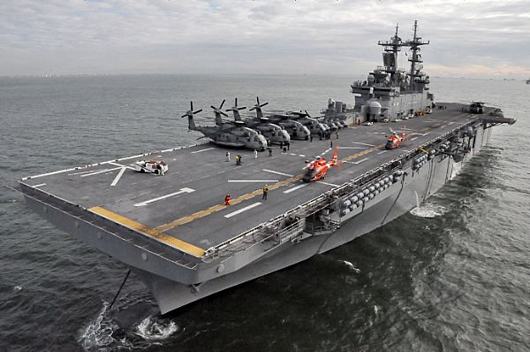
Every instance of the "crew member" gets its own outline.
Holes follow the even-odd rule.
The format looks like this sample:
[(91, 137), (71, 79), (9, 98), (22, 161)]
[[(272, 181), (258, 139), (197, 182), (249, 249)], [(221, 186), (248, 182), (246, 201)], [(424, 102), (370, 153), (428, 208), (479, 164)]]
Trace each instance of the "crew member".
[(225, 200), (225, 205), (231, 205), (230, 202), (231, 198), (229, 194), (228, 193), (225, 197), (224, 202)]
[(258, 155), (258, 153), (256, 149), (254, 149), (254, 158), (257, 159)]
[(269, 189), (268, 190), (268, 185), (266, 184), (262, 189), (262, 200), (267, 200), (268, 193)]
[(226, 161), (229, 162), (230, 162), (230, 152), (227, 151), (226, 154)]

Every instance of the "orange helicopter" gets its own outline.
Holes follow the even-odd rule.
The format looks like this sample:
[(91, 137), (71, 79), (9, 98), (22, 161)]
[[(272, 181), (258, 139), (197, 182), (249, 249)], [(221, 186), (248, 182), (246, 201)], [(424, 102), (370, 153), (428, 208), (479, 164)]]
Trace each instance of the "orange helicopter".
[(390, 128), (390, 130), (392, 134), (389, 136), (387, 136), (387, 141), (385, 145), (385, 149), (395, 149), (399, 147), (400, 143), (404, 141), (408, 141), (408, 138), (405, 137), (405, 132), (406, 128), (404, 126), (401, 136), (396, 132)]
[(338, 161), (338, 147), (336, 147), (332, 158), (328, 163), (324, 158), (320, 157), (309, 163), (305, 168), (306, 172), (302, 180), (307, 183), (317, 181), (323, 179), (331, 167), (341, 167), (342, 163)]

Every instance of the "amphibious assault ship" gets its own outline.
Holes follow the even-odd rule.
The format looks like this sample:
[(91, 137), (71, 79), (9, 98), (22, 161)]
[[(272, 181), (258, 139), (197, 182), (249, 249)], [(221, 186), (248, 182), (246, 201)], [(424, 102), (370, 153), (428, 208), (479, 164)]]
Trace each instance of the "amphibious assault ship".
[[(356, 97), (354, 109), (346, 115), (351, 127), (342, 129), (337, 137), (290, 141), (289, 147), (273, 148), (271, 153), (242, 149), (228, 149), (221, 145), (209, 143), (167, 149), (24, 178), (18, 182), (29, 206), (58, 227), (125, 264), (146, 284), (156, 299), (163, 314), (215, 293), (292, 265), (351, 241), (399, 217), (439, 190), (487, 143), (493, 126), (516, 121), (504, 117), (498, 108), (488, 107), (479, 102), (469, 105), (453, 103), (434, 103), (434, 96), (428, 92), (429, 77), (422, 73), (420, 47), (429, 43), (418, 38), (415, 25), (413, 40), (401, 41), (397, 32), (390, 41), (378, 43), (384, 47), (383, 65), (370, 73), (367, 80), (354, 83), (350, 89)], [(329, 159), (336, 146), (342, 168), (329, 170), (324, 180), (302, 183), (305, 161), (317, 155)], [(130, 165), (141, 159), (164, 160), (170, 167), (163, 177), (134, 172)], [(384, 149), (389, 125), (401, 129), (405, 123), (408, 136), (397, 149)], [(411, 48), (411, 70), (402, 72), (397, 66), (397, 57), (402, 47)], [(240, 165), (228, 160), (227, 151), (240, 156)], [(261, 195), (264, 185), (269, 189), (267, 200)], [(232, 203), (227, 206), (223, 200), (228, 193)], [(193, 108), (186, 115), (193, 123)], [(347, 221), (353, 226), (341, 229)]]

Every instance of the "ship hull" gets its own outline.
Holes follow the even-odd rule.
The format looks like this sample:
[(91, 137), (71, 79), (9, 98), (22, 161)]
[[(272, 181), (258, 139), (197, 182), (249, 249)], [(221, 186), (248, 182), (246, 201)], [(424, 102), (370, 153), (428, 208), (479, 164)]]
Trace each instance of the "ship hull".
[(456, 162), (453, 157), (439, 155), (431, 160), (419, 170), (407, 169), (402, 183), (397, 183), (386, 191), (386, 195), (370, 205), (356, 213), (349, 214), (342, 219), (343, 226), (338, 230), (332, 233), (315, 236), (310, 236), (306, 239), (298, 242), (287, 242), (277, 247), (266, 255), (253, 263), (225, 276), (196, 285), (185, 285), (133, 267), (133, 271), (137, 274), (150, 290), (157, 301), (162, 314), (169, 312), (216, 293), (274, 272), (301, 262), (317, 254), (323, 253), (338, 247), (374, 230), (392, 221), (406, 213), (437, 192), (463, 168), (466, 163), (486, 145), (489, 139), (491, 130), (482, 127), (476, 130), (476, 136), (474, 144), (469, 153), (460, 161)]

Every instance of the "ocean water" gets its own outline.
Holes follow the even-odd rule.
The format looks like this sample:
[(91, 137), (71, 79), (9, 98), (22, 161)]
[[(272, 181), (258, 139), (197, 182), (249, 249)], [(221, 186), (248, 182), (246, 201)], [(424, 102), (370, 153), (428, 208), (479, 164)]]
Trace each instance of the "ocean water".
[[(438, 101), (480, 100), (502, 108), (506, 116), (518, 119), (517, 124), (495, 128), (489, 145), (451, 182), (423, 205), (389, 224), (324, 255), (318, 255), (305, 262), (213, 296), (165, 316), (158, 316), (153, 298), (137, 277), (131, 274), (112, 312), (108, 307), (127, 272), (126, 266), (70, 237), (28, 210), (19, 193), (3, 186), (0, 197), (0, 351), (504, 351), (530, 351), (530, 238), (528, 234), (530, 201), (530, 154), (527, 147), (530, 136), (530, 86), (518, 81), (446, 79), (432, 79), (431, 89)], [(208, 109), (226, 99), (229, 107), (237, 95), (240, 105), (252, 106), (258, 94), (270, 109), (305, 110), (316, 116), (329, 97), (352, 103), (348, 85), (359, 77), (150, 75), (47, 78), (0, 78), (0, 185), (15, 186), (17, 178), (143, 152), (196, 143), (197, 134), (187, 132), (186, 120), (181, 118), (193, 99), (195, 108)]]

